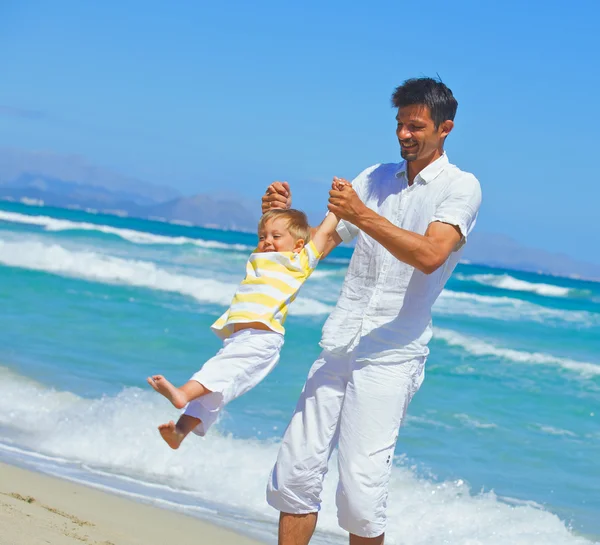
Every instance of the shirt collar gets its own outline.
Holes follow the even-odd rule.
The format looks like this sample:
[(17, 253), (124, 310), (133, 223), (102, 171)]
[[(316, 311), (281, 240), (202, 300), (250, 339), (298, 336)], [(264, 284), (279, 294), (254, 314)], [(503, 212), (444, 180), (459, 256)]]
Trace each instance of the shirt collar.
[[(416, 176), (415, 181), (420, 178), (424, 183), (428, 183), (435, 179), (445, 168), (450, 163), (445, 152), (440, 157), (426, 167)], [(398, 169), (395, 174), (396, 178), (407, 177), (407, 161), (403, 161), (398, 165)]]
[(398, 168), (395, 174), (395, 177), (398, 178), (407, 177), (407, 165), (406, 161), (402, 161), (402, 162), (398, 164)]

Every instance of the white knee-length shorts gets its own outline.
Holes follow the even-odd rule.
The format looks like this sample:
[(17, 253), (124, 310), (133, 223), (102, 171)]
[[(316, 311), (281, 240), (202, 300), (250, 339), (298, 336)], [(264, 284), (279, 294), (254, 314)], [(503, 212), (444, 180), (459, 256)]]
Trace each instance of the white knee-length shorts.
[(260, 383), (278, 363), (284, 338), (280, 333), (253, 329), (244, 329), (225, 339), (222, 349), (212, 358), (207, 361), (198, 372), (193, 375), (190, 380), (195, 380), (212, 392), (190, 402), (184, 410), (184, 414), (200, 419), (200, 424), (193, 430), (197, 435), (204, 436), (217, 419), (224, 406)]
[(344, 530), (361, 537), (376, 537), (385, 532), (388, 488), (393, 456), (399, 429), (410, 401), (424, 380), (425, 357), (397, 364), (383, 364), (355, 363), (353, 354), (333, 354), (324, 350), (311, 369), (291, 421), (284, 435), (276, 463), (272, 471), (267, 488), (267, 502), (276, 509), (285, 513), (302, 514), (317, 512), (320, 508), (323, 481), (334, 445), (338, 445), (339, 480), (336, 497), (339, 524)]

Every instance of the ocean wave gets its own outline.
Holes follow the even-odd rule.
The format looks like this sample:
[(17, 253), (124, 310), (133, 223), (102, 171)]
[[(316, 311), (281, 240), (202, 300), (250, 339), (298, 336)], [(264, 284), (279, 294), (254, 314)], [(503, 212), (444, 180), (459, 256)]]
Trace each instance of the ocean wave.
[(329, 278), (336, 277), (341, 279), (345, 276), (346, 272), (344, 269), (328, 270), (320, 270), (316, 269), (311, 275), (311, 278)]
[(331, 257), (326, 257), (328, 263), (329, 263), (341, 265), (347, 265), (351, 262), (349, 258)]
[(454, 414), (455, 418), (459, 420), (464, 424), (469, 427), (480, 429), (493, 429), (499, 427), (494, 423), (485, 423), (478, 420), (464, 413)]
[(600, 314), (583, 311), (554, 309), (519, 299), (502, 296), (479, 295), (474, 293), (460, 292), (444, 289), (433, 307), (433, 313), (439, 315), (468, 316), (506, 321), (519, 321), (526, 320), (551, 325), (563, 324), (565, 322), (571, 323), (584, 327), (595, 327), (600, 326)]
[[(213, 506), (213, 511), (234, 511), (237, 524), (261, 520), (275, 534), (278, 514), (264, 502), (265, 484), (278, 450), (278, 444), (223, 436), (216, 430), (203, 439), (190, 437), (178, 451), (172, 451), (162, 442), (155, 428), (157, 424), (174, 417), (175, 413), (162, 398), (152, 393), (129, 387), (113, 397), (85, 399), (66, 392), (57, 392), (0, 368), (0, 424), (3, 430), (3, 451), (19, 454), (19, 448), (38, 453), (40, 466), (48, 467), (54, 459), (58, 468), (69, 462), (89, 471), (90, 481), (98, 481), (98, 475), (111, 476), (127, 490), (137, 483), (147, 485), (147, 498), (175, 507)], [(589, 540), (573, 534), (557, 516), (528, 501), (502, 501), (493, 493), (473, 493), (463, 480), (438, 482), (418, 477), (412, 469), (395, 461), (391, 474), (386, 543), (409, 545), (462, 545), (466, 543), (496, 545), (592, 545)], [(325, 485), (316, 541), (344, 543), (347, 538), (338, 527), (335, 509), (335, 488), (338, 476), (334, 458)], [(177, 504), (164, 500), (175, 497)], [(213, 516), (208, 508), (205, 516)]]
[(479, 284), (506, 290), (535, 293), (542, 296), (561, 297), (590, 295), (589, 290), (582, 290), (549, 284), (524, 281), (513, 277), (507, 274), (498, 275), (494, 274), (482, 274), (468, 275), (458, 274), (454, 277), (459, 280), (475, 282)]
[(252, 251), (254, 247), (242, 244), (232, 244), (180, 236), (176, 237), (152, 234), (147, 232), (84, 222), (75, 222), (67, 220), (53, 218), (48, 216), (27, 215), (13, 212), (0, 211), (0, 221), (40, 226), (46, 230), (55, 232), (62, 231), (94, 231), (117, 236), (123, 239), (136, 244), (177, 245), (192, 245), (208, 249), (217, 249), (241, 251)]
[(434, 338), (444, 341), (447, 345), (459, 347), (471, 354), (479, 357), (486, 356), (490, 356), (517, 363), (551, 365), (560, 367), (569, 371), (573, 371), (581, 376), (586, 377), (600, 376), (600, 365), (592, 363), (578, 361), (537, 352), (528, 352), (505, 348), (501, 348), (479, 339), (461, 334), (454, 331), (438, 328), (434, 328)]
[[(20, 242), (9, 242), (0, 240), (0, 263), (9, 266), (80, 278), (90, 281), (139, 287), (191, 296), (199, 302), (226, 306), (230, 304), (237, 285), (171, 272), (156, 266), (153, 262), (130, 260), (89, 251), (73, 251), (56, 244), (46, 245), (36, 241)], [(332, 307), (314, 299), (299, 297), (290, 307), (290, 315), (321, 315), (331, 312)]]
[(541, 424), (537, 426), (539, 430), (543, 432), (551, 435), (575, 438), (578, 437), (577, 434), (571, 431), (549, 426), (541, 425)]

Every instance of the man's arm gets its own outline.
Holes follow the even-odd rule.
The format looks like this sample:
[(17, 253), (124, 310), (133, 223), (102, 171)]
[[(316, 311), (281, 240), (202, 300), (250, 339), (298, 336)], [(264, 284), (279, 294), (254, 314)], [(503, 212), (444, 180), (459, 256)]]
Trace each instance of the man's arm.
[(339, 218), (352, 223), (387, 249), (393, 256), (426, 274), (430, 274), (439, 268), (447, 259), (461, 239), (462, 235), (459, 229), (452, 225), (436, 221), (430, 224), (424, 236), (398, 227), (366, 206), (360, 199), (351, 186), (344, 186), (341, 190), (331, 189), (328, 209)]

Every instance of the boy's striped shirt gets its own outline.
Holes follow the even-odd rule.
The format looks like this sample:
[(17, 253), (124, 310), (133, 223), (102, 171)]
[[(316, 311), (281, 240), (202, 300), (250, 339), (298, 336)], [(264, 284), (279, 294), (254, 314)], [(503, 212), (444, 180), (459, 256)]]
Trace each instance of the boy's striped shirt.
[(299, 253), (289, 252), (256, 252), (251, 255), (246, 266), (246, 276), (236, 291), (230, 307), (210, 328), (220, 337), (225, 338), (232, 334), (234, 324), (238, 323), (261, 322), (275, 332), (283, 334), (285, 330), (283, 324), (287, 316), (289, 305), (295, 299), (299, 289), (317, 266), (320, 256), (313, 242), (311, 240)]

